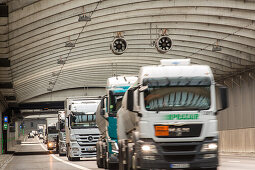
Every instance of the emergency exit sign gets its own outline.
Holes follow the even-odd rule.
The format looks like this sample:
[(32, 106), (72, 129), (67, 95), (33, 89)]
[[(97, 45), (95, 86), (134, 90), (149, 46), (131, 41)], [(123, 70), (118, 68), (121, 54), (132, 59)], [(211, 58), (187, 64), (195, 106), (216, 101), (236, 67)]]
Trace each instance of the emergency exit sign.
[(6, 123), (4, 123), (3, 128), (3, 130), (7, 130), (8, 128), (8, 124)]

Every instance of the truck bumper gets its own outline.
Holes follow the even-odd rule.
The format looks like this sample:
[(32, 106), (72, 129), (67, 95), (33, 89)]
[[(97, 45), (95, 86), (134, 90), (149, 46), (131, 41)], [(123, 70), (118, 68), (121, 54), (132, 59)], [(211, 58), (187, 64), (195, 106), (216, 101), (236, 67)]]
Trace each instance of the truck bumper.
[(203, 160), (199, 160), (191, 162), (171, 162), (171, 163), (164, 160), (147, 160), (141, 159), (139, 168), (140, 167), (142, 169), (179, 169), (195, 169), (200, 168), (204, 169), (211, 168), (216, 168), (218, 165), (218, 158), (210, 158), (212, 159)]
[[(159, 143), (151, 142), (148, 144), (147, 142), (143, 142), (138, 145), (138, 149), (136, 146), (136, 154), (137, 166), (142, 169), (195, 169), (199, 168), (203, 169), (212, 168), (216, 168), (218, 165), (218, 150), (210, 151), (202, 151), (202, 147), (206, 144), (213, 143), (217, 143), (217, 140), (207, 140), (202, 142), (198, 142), (164, 143)], [(144, 145), (155, 146), (154, 152), (145, 152), (140, 149)]]
[[(76, 158), (74, 157), (85, 158), (96, 157), (96, 146), (80, 147), (78, 145), (76, 146), (71, 147), (71, 149), (70, 156)], [(92, 148), (94, 149), (89, 149)]]

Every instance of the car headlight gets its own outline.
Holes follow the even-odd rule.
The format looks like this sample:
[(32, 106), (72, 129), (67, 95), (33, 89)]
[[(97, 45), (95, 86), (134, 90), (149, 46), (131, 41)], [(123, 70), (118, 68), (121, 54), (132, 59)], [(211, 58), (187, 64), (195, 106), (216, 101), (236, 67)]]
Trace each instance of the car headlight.
[(71, 134), (70, 137), (71, 142), (72, 141), (76, 141), (76, 138), (74, 134)]
[(216, 151), (218, 147), (217, 143), (206, 143), (205, 145), (204, 143), (201, 149), (201, 152), (215, 151)]
[(142, 145), (141, 150), (146, 153), (150, 152), (153, 153), (157, 153), (157, 149), (156, 149), (155, 145)]

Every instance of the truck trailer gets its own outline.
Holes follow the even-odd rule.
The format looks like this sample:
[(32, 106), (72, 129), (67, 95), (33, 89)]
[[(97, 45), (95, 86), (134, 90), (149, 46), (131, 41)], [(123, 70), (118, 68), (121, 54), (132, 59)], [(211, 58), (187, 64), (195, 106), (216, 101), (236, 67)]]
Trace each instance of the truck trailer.
[(217, 91), (219, 92), (220, 96), (221, 109), (217, 110), (216, 105), (216, 86), (213, 74), (209, 66), (203, 65), (191, 65), (189, 59), (181, 60), (161, 60), (161, 64), (156, 66), (149, 66), (141, 67), (137, 83), (130, 87), (124, 96), (121, 107), (117, 114), (117, 130), (119, 149), (119, 169), (123, 170), (126, 169), (205, 169), (216, 170), (218, 165), (218, 139), (217, 120), (216, 116), (219, 111), (227, 108), (227, 89), (224, 87), (219, 87)]
[(137, 76), (118, 76), (112, 77), (107, 79), (106, 96), (102, 100), (101, 104), (98, 108), (96, 113), (97, 117), (96, 121), (101, 134), (101, 138), (97, 141), (97, 164), (99, 168), (107, 168), (109, 169), (116, 168), (118, 164), (118, 152), (117, 129), (117, 112), (121, 106), (122, 99), (127, 89), (137, 80)]
[(99, 104), (101, 100), (101, 96), (94, 96), (90, 97), (86, 96), (87, 97), (70, 97), (65, 100), (65, 115), (66, 121), (65, 119), (66, 142), (67, 156), (69, 161), (77, 161), (81, 158), (96, 157), (96, 143), (100, 137), (100, 133), (96, 124), (96, 111)]

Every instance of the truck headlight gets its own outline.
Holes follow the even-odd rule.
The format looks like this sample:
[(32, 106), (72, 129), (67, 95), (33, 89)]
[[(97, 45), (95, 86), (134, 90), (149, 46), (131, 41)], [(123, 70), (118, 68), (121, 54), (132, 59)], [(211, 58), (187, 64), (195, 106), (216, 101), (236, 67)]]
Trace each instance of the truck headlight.
[(79, 149), (77, 148), (72, 148), (72, 151), (75, 152), (79, 152)]
[(48, 145), (49, 147), (53, 147), (53, 143), (51, 142), (49, 142)]
[(76, 141), (76, 138), (74, 134), (71, 134), (70, 137), (71, 142), (72, 141)]
[(216, 151), (218, 147), (217, 143), (206, 143), (205, 145), (204, 143), (201, 149), (201, 152), (215, 151)]
[(146, 153), (150, 152), (153, 153), (157, 153), (157, 149), (156, 149), (155, 145), (142, 145), (141, 150), (142, 148), (142, 151)]

